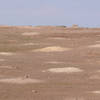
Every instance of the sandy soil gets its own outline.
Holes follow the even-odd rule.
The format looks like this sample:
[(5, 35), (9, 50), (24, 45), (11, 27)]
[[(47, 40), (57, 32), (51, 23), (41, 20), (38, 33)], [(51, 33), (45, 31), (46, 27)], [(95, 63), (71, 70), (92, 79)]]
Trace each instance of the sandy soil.
[[(80, 72), (84, 71), (78, 68), (70, 67), (66, 67), (64, 68), (51, 68), (46, 71), (48, 71), (54, 73), (74, 73)], [(44, 72), (46, 72), (45, 70)]]
[(39, 49), (34, 50), (32, 51), (39, 52), (61, 52), (71, 50), (68, 48), (59, 47), (55, 46), (51, 46), (53, 47), (47, 47)]
[(98, 28), (73, 28), (46, 26), (39, 26), (35, 27), (29, 26), (0, 26), (0, 91), (0, 100), (100, 100), (100, 43), (99, 45), (100, 39), (100, 29)]

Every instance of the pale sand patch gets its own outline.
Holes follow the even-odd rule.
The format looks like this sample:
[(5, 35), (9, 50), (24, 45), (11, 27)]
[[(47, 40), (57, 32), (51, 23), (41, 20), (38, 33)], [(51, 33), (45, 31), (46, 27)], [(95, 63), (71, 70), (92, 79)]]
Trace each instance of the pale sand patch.
[(38, 83), (43, 82), (41, 80), (28, 78), (22, 78), (18, 77), (20, 78), (10, 78), (0, 79), (1, 84), (2, 83), (6, 83), (19, 84), (25, 84), (34, 83)]
[(95, 42), (100, 43), (100, 41), (97, 41)]
[[(73, 73), (82, 72), (83, 70), (78, 68), (72, 67), (67, 67), (63, 68), (51, 68), (47, 70), (48, 71), (54, 73)], [(46, 72), (46, 71), (42, 71), (45, 72)]]
[(72, 50), (69, 48), (65, 48), (57, 46), (50, 46), (52, 47), (47, 47), (39, 49), (33, 50), (36, 52), (60, 52)]
[(60, 62), (56, 61), (52, 61), (50, 62), (46, 62), (44, 63), (51, 64), (65, 64), (65, 62)]
[(90, 93), (96, 94), (100, 94), (100, 91), (93, 91)]
[(37, 35), (41, 34), (38, 32), (26, 32), (21, 34), (24, 36), (28, 36)]
[(94, 44), (96, 45), (91, 45), (88, 47), (95, 48), (100, 48), (100, 44)]
[(48, 43), (24, 43), (20, 45), (26, 46), (30, 46), (39, 45), (51, 45)]
[(95, 35), (99, 37), (100, 35)]
[[(97, 70), (98, 73), (100, 73), (100, 70)], [(99, 60), (98, 62), (100, 62)]]
[(29, 46), (34, 45), (39, 45), (39, 43), (25, 43), (21, 45)]
[(91, 78), (89, 79), (100, 79), (100, 75), (93, 75), (89, 77)]
[(0, 61), (5, 61), (5, 59), (0, 59)]
[(53, 37), (51, 38), (47, 38), (49, 39), (60, 40), (65, 40), (65, 38), (59, 37)]
[(1, 69), (13, 69), (13, 67), (11, 66), (0, 66)]
[(0, 55), (10, 56), (15, 54), (14, 53), (8, 52), (0, 52)]

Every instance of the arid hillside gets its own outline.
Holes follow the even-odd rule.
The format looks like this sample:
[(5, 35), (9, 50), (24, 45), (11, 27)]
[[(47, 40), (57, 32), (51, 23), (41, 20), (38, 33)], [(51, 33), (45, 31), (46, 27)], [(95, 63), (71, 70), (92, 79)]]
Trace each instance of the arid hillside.
[(85, 28), (73, 27), (69, 28), (64, 26), (13, 26), (0, 26), (0, 91), (0, 100), (100, 100), (100, 28)]

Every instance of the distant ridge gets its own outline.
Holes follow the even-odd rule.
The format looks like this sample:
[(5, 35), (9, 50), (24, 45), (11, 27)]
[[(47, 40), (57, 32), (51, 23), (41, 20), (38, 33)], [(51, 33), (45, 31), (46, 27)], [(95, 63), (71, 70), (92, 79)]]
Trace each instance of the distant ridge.
[(16, 24), (16, 26), (10, 25), (0, 25), (0, 28), (12, 28), (10, 27), (15, 28), (30, 28), (28, 29), (32, 28), (33, 30), (33, 28), (38, 29), (46, 29), (44, 28), (49, 29), (100, 29), (100, 27), (95, 28), (94, 26), (94, 28), (84, 27), (80, 27), (76, 24), (73, 24), (73, 25), (69, 27), (67, 26), (62, 25), (58, 26), (51, 26), (49, 25), (45, 26), (47, 25), (43, 26), (45, 25), (40, 25), (36, 26), (28, 25), (24, 26), (26, 25), (21, 25), (17, 26)]

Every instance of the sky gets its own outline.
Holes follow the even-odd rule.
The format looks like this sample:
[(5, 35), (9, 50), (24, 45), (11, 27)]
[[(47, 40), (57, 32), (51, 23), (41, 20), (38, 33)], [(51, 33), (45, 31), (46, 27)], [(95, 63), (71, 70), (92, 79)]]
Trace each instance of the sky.
[(0, 0), (0, 25), (34, 25), (32, 26), (41, 25), (57, 25), (57, 26), (61, 25), (70, 26), (73, 24), (77, 24), (82, 27), (100, 27), (100, 20), (99, 22), (100, 16), (100, 0)]

